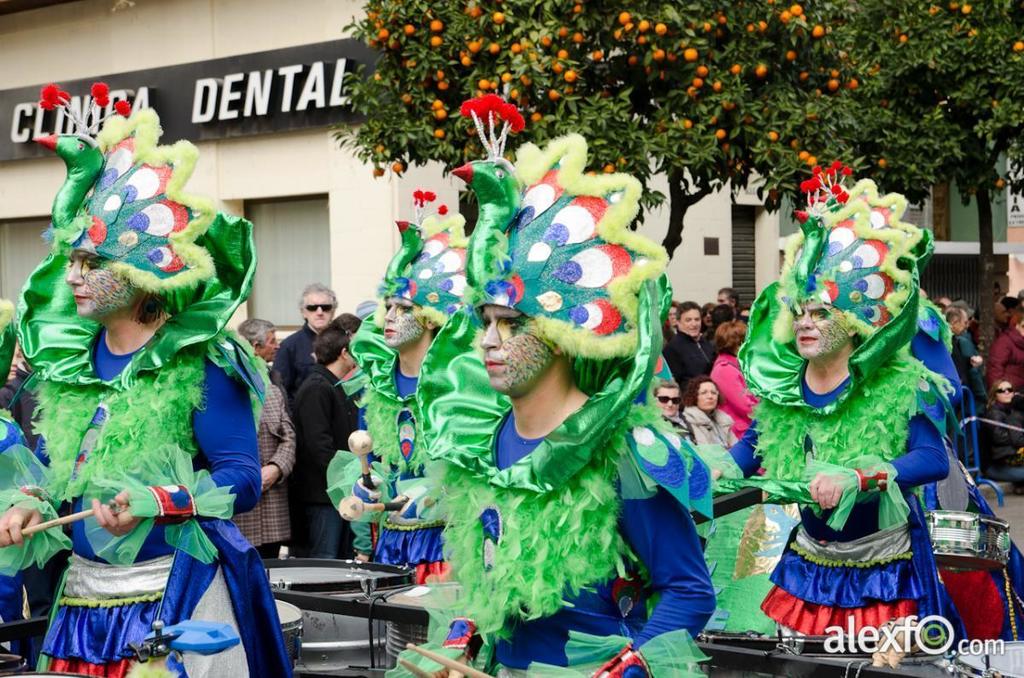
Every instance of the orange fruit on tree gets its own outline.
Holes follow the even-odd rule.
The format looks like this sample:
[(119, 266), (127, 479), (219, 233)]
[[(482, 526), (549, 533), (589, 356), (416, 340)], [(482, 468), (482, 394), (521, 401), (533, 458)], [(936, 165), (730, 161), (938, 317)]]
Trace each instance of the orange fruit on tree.
[(694, 126), (692, 120), (688, 119), (684, 119), (682, 122), (684, 129), (690, 129)]
[(1014, 52), (1021, 53), (1019, 52), (1024, 52), (1024, 41), (1019, 41), (1019, 40), (1014, 43), (1012, 48)]
[(444, 102), (438, 99), (435, 99), (432, 103), (431, 105), (433, 110), (438, 110), (444, 108)]
[(537, 112), (533, 112), (530, 117), (532, 122), (538, 122), (542, 120), (543, 119), (543, 115), (541, 113)]
[(464, 67), (468, 67), (472, 65), (472, 60), (467, 56), (463, 56), (460, 61), (461, 63)]
[(735, 109), (735, 103), (728, 101), (724, 101), (721, 105), (724, 111), (731, 111)]
[(564, 49), (560, 49), (557, 53), (557, 57), (560, 59), (566, 59), (570, 56), (569, 55), (568, 51)]
[(816, 156), (812, 155), (808, 156), (805, 161), (807, 165), (812, 166), (816, 165), (817, 164), (817, 160)]
[(1000, 178), (995, 181), (995, 185), (997, 189), (1002, 189), (1005, 187), (1006, 183), (1004, 179)]
[(372, 172), (374, 177), (380, 177), (384, 175), (385, 171), (383, 168), (379, 167), (375, 167)]
[(635, 66), (638, 64), (639, 60), (637, 56), (636, 55), (632, 55), (630, 56), (629, 56), (627, 61), (629, 66)]
[(497, 11), (492, 14), (492, 20), (495, 24), (502, 25), (505, 21), (505, 14), (499, 11)]
[(691, 86), (688, 87), (686, 91), (688, 96), (692, 98), (696, 98), (698, 93), (698, 90), (691, 85)]
[(567, 27), (563, 26), (559, 28), (558, 33), (558, 37), (562, 38), (566, 38), (567, 37), (569, 33), (569, 29)]
[(578, 3), (573, 6), (573, 12), (577, 14), (582, 13), (583, 9), (583, 8), (582, 4), (578, 4)]
[(552, 66), (552, 71), (557, 74), (561, 74), (564, 70), (564, 66), (558, 62), (554, 62)]
[(444, 80), (446, 76), (445, 75), (444, 71), (438, 69), (435, 73), (435, 79), (438, 81)]
[(514, 88), (510, 90), (509, 94), (509, 98), (514, 100), (519, 98), (519, 90)]
[(720, 14), (717, 16), (717, 20), (718, 24), (723, 25), (723, 26), (727, 24), (727, 18), (724, 14)]
[(748, 23), (746, 26), (746, 31), (749, 33), (753, 33), (756, 29), (756, 28), (753, 23)]
[(698, 59), (699, 55), (698, 51), (694, 48), (687, 48), (683, 54), (685, 61), (690, 62), (694, 62)]
[(900, 34), (899, 37), (899, 42), (902, 43), (906, 43), (909, 39), (909, 38), (907, 34)]
[(631, 16), (629, 12), (624, 11), (619, 14), (618, 19), (619, 24), (624, 26), (631, 22)]
[(840, 72), (837, 70), (834, 69), (830, 70), (830, 77), (834, 78), (838, 78), (840, 76)]
[(758, 26), (759, 32), (763, 32), (762, 33), (766, 31), (768, 26), (767, 22), (763, 20), (762, 20), (758, 22)]
[(387, 40), (390, 35), (389, 29), (381, 28), (377, 35), (377, 39), (383, 42), (383, 41)]
[(726, 139), (727, 133), (725, 129), (720, 128), (715, 131), (715, 135), (716, 139), (721, 140), (719, 141)]
[(439, 20), (435, 19), (430, 22), (429, 27), (432, 32), (440, 32), (444, 29), (444, 24)]
[(703, 28), (704, 32), (710, 32), (712, 31), (714, 27), (712, 23), (710, 22), (705, 21), (703, 24)]
[(739, 75), (742, 71), (742, 67), (738, 64), (733, 64), (730, 68), (730, 73), (734, 75)]
[(444, 91), (448, 90), (449, 88), (449, 83), (446, 81), (440, 81), (442, 82), (438, 82), (437, 86), (439, 90)]
[(415, 32), (415, 28), (412, 24), (407, 24), (403, 27), (403, 31), (406, 36), (412, 36)]
[(666, 34), (668, 30), (667, 26), (663, 23), (658, 22), (654, 28), (655, 32), (658, 36), (662, 36)]
[(723, 87), (722, 83), (717, 80), (712, 84), (712, 88), (714, 92), (719, 93), (722, 91)]
[(488, 48), (488, 50), (492, 55), (496, 55), (500, 52), (501, 48), (498, 43), (491, 43)]
[(605, 165), (604, 164), (603, 171), (604, 173), (609, 174), (614, 172), (615, 168), (614, 164), (610, 163), (609, 163)]
[(832, 78), (834, 79), (829, 79), (827, 83), (827, 87), (830, 92), (834, 92), (838, 90), (840, 86), (839, 80)]
[(591, 54), (592, 59), (596, 61), (602, 61), (604, 54), (602, 50), (594, 50)]
[(819, 24), (814, 26), (812, 30), (812, 38), (819, 39), (825, 36), (827, 30), (823, 26)]
[(613, 32), (613, 36), (615, 40), (621, 40), (622, 36), (622, 29), (620, 28), (618, 29), (617, 29)]
[(792, 18), (792, 14), (787, 10), (783, 10), (780, 15), (780, 21), (784, 24), (788, 24)]
[(883, 169), (887, 167), (887, 160), (883, 157), (884, 158), (880, 158), (877, 162), (878, 166)]
[(542, 46), (545, 47), (550, 47), (552, 43), (552, 39), (548, 36), (542, 36), (540, 40)]
[(504, 83), (508, 83), (512, 78), (513, 77), (511, 73), (507, 72), (506, 72), (501, 75), (501, 81)]
[(960, 10), (962, 14), (966, 15), (970, 14), (972, 10), (972, 6), (969, 4), (965, 4), (961, 6)]
[(847, 84), (847, 88), (851, 90), (856, 90), (859, 86), (859, 81), (855, 78), (851, 78)]
[(793, 16), (798, 17), (803, 15), (803, 9), (801, 5), (797, 4), (793, 4), (789, 9), (790, 12)]
[(810, 158), (810, 154), (807, 150), (803, 150), (799, 152), (798, 157), (801, 161), (806, 161), (809, 156)]
[(434, 137), (438, 139), (442, 139), (444, 138), (446, 134), (445, 130), (438, 128), (436, 129), (435, 129), (433, 133)]
[(712, 116), (709, 121), (711, 125), (716, 125), (718, 121), (718, 120), (717, 116)]
[(575, 44), (580, 44), (584, 42), (585, 38), (583, 34), (579, 32), (573, 33), (572, 39)]
[(666, 55), (665, 51), (662, 49), (655, 49), (652, 55), (653, 60), (657, 62), (661, 62), (665, 59)]
[(433, 47), (440, 47), (443, 43), (443, 39), (439, 36), (431, 36), (429, 43)]
[(522, 51), (522, 45), (517, 42), (510, 45), (510, 51), (514, 54), (520, 54)]
[(698, 77), (695, 77), (692, 81), (692, 86), (698, 89), (702, 87), (704, 84), (704, 80)]
[(779, 134), (775, 131), (769, 131), (767, 136), (770, 142), (777, 142), (779, 138)]
[(396, 173), (396, 174), (400, 174), (404, 171), (405, 167), (402, 162), (394, 162), (391, 167), (392, 171)]
[(788, 61), (794, 61), (797, 57), (797, 52), (794, 50), (787, 50), (785, 57)]
[(479, 6), (475, 5), (469, 8), (468, 8), (467, 12), (471, 18), (479, 18), (482, 14), (482, 10)]
[(702, 78), (706, 78), (709, 73), (709, 69), (705, 65), (701, 65), (696, 68), (696, 75)]
[(567, 83), (572, 83), (576, 81), (578, 77), (576, 71), (570, 69), (570, 70), (566, 71), (563, 77)]
[(474, 40), (468, 43), (468, 48), (472, 54), (478, 53), (483, 47), (482, 42)]
[(412, 103), (412, 97), (409, 93), (405, 93), (401, 95), (401, 101), (405, 104), (407, 105)]
[(637, 38), (637, 43), (640, 45), (645, 45), (647, 42), (647, 37), (644, 35), (639, 35)]
[(764, 63), (756, 65), (755, 72), (756, 77), (761, 78), (765, 78), (768, 72), (768, 68)]
[(520, 76), (520, 82), (525, 86), (530, 86), (532, 83), (532, 79), (527, 75), (524, 75)]
[(800, 145), (800, 142), (796, 139), (792, 139), (790, 143), (790, 147), (794, 150), (798, 149)]
[(644, 19), (639, 22), (638, 27), (639, 32), (644, 33), (651, 29), (651, 25), (648, 20)]
[(480, 79), (478, 82), (478, 88), (485, 91), (489, 88), (490, 84), (488, 79)]

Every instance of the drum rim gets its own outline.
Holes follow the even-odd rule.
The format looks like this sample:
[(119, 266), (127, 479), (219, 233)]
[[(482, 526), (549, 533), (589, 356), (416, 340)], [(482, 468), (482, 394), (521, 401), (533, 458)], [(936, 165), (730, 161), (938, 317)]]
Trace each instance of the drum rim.
[[(317, 568), (327, 570), (362, 571), (377, 576), (373, 577), (375, 590), (400, 587), (414, 583), (415, 568), (392, 565), (348, 560), (298, 558), (290, 559), (268, 559), (263, 561), (263, 566), (272, 584), (282, 574), (281, 570), (300, 568)], [(359, 580), (352, 579), (343, 587), (340, 582), (313, 582), (297, 584), (292, 583), (288, 588), (296, 592), (317, 593), (352, 593), (362, 591)]]

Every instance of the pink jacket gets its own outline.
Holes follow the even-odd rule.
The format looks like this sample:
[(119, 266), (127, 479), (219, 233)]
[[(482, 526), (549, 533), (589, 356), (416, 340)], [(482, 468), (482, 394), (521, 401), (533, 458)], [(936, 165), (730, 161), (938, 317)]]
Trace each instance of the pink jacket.
[(720, 391), (720, 409), (733, 419), (732, 432), (740, 439), (752, 423), (752, 412), (758, 401), (746, 388), (745, 380), (740, 369), (737, 357), (729, 354), (718, 354), (714, 364), (710, 376)]

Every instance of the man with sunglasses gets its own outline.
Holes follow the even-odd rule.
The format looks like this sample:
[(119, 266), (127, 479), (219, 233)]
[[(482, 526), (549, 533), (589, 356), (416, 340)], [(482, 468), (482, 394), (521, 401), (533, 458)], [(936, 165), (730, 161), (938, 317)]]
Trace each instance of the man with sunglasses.
[(316, 338), (328, 325), (334, 317), (337, 306), (337, 299), (333, 290), (319, 283), (309, 284), (303, 291), (299, 308), (304, 321), (303, 326), (280, 343), (274, 362), (274, 370), (279, 373), (290, 403), (294, 398), (300, 385), (316, 362), (313, 349), (313, 344)]

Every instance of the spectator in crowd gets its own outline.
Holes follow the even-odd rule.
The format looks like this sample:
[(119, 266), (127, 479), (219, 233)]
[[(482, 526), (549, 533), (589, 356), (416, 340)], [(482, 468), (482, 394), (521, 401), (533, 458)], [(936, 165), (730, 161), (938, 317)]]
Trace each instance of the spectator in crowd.
[(954, 306), (951, 301), (944, 314), (952, 333), (952, 344), (951, 355), (959, 377), (962, 384), (968, 386), (978, 405), (986, 401), (985, 384), (981, 369), (983, 361), (968, 330), (968, 315), (960, 306)]
[(242, 322), (238, 328), (238, 333), (252, 345), (255, 354), (268, 364), (269, 375), (271, 383), (283, 389), (283, 380), (280, 373), (273, 366), (279, 347), (276, 335), (276, 326), (268, 321), (255, 318), (251, 318)]
[(709, 373), (715, 357), (713, 347), (701, 334), (701, 309), (695, 302), (687, 301), (680, 305), (677, 333), (672, 339), (663, 354), (675, 380), (682, 390), (691, 377)]
[(701, 333), (706, 336), (708, 330), (711, 326), (711, 312), (717, 304), (713, 302), (707, 302), (701, 308)]
[(691, 379), (687, 385), (682, 400), (684, 408), (683, 415), (693, 433), (695, 444), (716, 444), (729, 448), (739, 440), (732, 431), (733, 420), (720, 409), (721, 400), (718, 388), (708, 375), (700, 375)]
[[(234, 521), (242, 533), (264, 558), (278, 558), (281, 545), (290, 539), (291, 531), (287, 485), (286, 480), (291, 473), (295, 462), (295, 430), (287, 409), (283, 390), (272, 382), (268, 387), (257, 431), (261, 470), (262, 495), (256, 506), (249, 512), (234, 515)], [(248, 319), (239, 326), (239, 333), (253, 345), (254, 351), (261, 359), (272, 361), (277, 345), (275, 336), (276, 328), (271, 322), (259, 319)]]
[(313, 345), (316, 336), (324, 330), (333, 318), (337, 305), (336, 295), (332, 290), (321, 284), (315, 283), (306, 287), (301, 296), (300, 311), (304, 321), (302, 328), (281, 342), (275, 366), (281, 376), (289, 401), (293, 400), (302, 382), (315, 363)]
[(990, 458), (985, 474), (992, 479), (1013, 482), (1014, 494), (1024, 494), (1024, 432), (1014, 429), (1024, 429), (1024, 413), (1021, 409), (1022, 399), (1015, 391), (1013, 385), (1008, 380), (998, 380), (991, 389), (989, 395), (987, 418), (1004, 426), (993, 424), (985, 424), (987, 436), (990, 443)]
[(655, 400), (665, 419), (672, 424), (678, 433), (693, 442), (693, 434), (685, 419), (680, 414), (681, 395), (678, 384), (671, 380), (663, 379), (658, 381), (654, 393)]
[(1024, 387), (1024, 310), (1017, 306), (1007, 316), (1007, 329), (996, 337), (989, 352), (989, 356), (986, 374), (986, 380), (990, 386), (994, 386), (997, 381), (1008, 380), (1016, 390)]
[(329, 327), (340, 329), (350, 335), (354, 335), (360, 328), (362, 321), (358, 316), (348, 313), (342, 313), (331, 321)]
[(737, 319), (741, 321), (746, 324), (749, 323), (750, 315), (750, 307), (743, 307), (739, 312)]
[(935, 304), (940, 310), (944, 311), (952, 305), (952, 299), (947, 296), (940, 296), (933, 300)]
[(36, 398), (31, 389), (23, 387), (31, 374), (31, 369), (25, 360), (19, 346), (15, 351), (10, 371), (7, 375), (0, 375), (5, 378), (5, 382), (0, 391), (0, 409), (5, 409), (11, 412), (12, 417), (22, 430), (29, 449), (35, 449), (39, 436), (34, 431), (33, 420), (36, 407)]
[(670, 305), (666, 322), (662, 325), (663, 345), (663, 349), (667, 346), (676, 333), (677, 329), (680, 303), (673, 300)]
[(323, 329), (314, 342), (314, 351), (317, 362), (297, 392), (293, 407), (297, 442), (296, 462), (291, 489), (296, 492), (308, 521), (309, 558), (350, 558), (354, 555), (352, 549), (352, 533), (347, 521), (343, 521), (326, 492), (326, 473), (328, 465), (338, 450), (348, 449), (348, 437), (357, 427), (357, 409), (339, 384), (342, 377), (353, 369), (355, 362), (348, 349), (351, 336), (341, 329), (333, 327)]
[(733, 420), (732, 433), (740, 439), (751, 424), (753, 410), (758, 401), (748, 390), (737, 357), (739, 349), (746, 337), (747, 325), (738, 319), (721, 324), (717, 329), (714, 340), (714, 344), (717, 356), (710, 375), (721, 395), (720, 409)]
[(728, 287), (724, 287), (719, 290), (717, 294), (717, 305), (728, 305), (732, 307), (734, 314), (734, 318), (738, 314), (740, 307), (740, 297), (738, 292), (734, 288)]
[(1020, 305), (1020, 301), (1016, 298), (1007, 296), (1002, 298), (994, 304), (994, 320), (996, 335), (997, 336), (1005, 331), (1010, 327), (1009, 322), (1009, 313)]
[(710, 325), (706, 329), (704, 336), (709, 343), (713, 344), (716, 330), (722, 324), (726, 322), (730, 322), (736, 319), (736, 311), (731, 305), (725, 304), (719, 304), (712, 309), (710, 316)]

